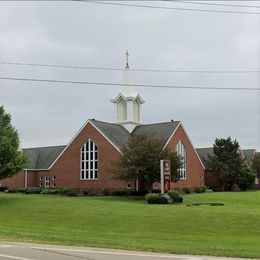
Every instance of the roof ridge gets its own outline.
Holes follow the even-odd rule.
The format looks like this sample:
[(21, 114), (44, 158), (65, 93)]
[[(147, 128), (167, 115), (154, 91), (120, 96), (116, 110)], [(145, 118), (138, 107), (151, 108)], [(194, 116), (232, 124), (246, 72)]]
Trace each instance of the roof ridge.
[(104, 123), (117, 126), (123, 127), (125, 129), (121, 124), (116, 123), (112, 123), (98, 120), (94, 119), (89, 119), (89, 121), (93, 122), (97, 122)]
[(47, 148), (60, 147), (64, 146), (65, 147), (68, 145), (55, 145), (53, 146), (44, 146), (36, 147), (22, 148), (22, 150), (36, 149)]
[(168, 124), (175, 123), (179, 123), (182, 121), (170, 121), (166, 122), (154, 123), (146, 124), (142, 124), (135, 127), (144, 126), (148, 126), (162, 124)]

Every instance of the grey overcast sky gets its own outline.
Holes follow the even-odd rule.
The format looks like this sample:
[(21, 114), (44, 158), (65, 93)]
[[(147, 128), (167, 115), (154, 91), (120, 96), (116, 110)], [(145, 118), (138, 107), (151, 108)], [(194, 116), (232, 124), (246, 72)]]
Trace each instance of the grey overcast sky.
[[(0, 62), (14, 62), (120, 68), (124, 67), (126, 49), (130, 52), (129, 62), (131, 69), (194, 70), (260, 71), (260, 14), (221, 13), (111, 5), (92, 3), (80, 1), (0, 1)], [(118, 92), (118, 87), (108, 86), (44, 83), (0, 80), (0, 103), (12, 116), (13, 123), (19, 132), (23, 147), (31, 147), (67, 144), (86, 120), (90, 118), (115, 123), (114, 107), (110, 101)], [(195, 90), (156, 88), (139, 88), (138, 91), (146, 102), (143, 106), (142, 118), (144, 123), (162, 122), (173, 119), (182, 121), (196, 148), (212, 146), (216, 137), (235, 137), (243, 148), (256, 148), (260, 151), (260, 91), (220, 90)], [(131, 71), (132, 82), (139, 84), (174, 85), (201, 87), (237, 87), (260, 88), (260, 73), (195, 73), (137, 72)], [(108, 71), (8, 65), (0, 64), (0, 77), (10, 77), (120, 83), (123, 71)], [(218, 10), (260, 13), (260, 8), (247, 7), (251, 5), (260, 6), (259, 1), (202, 1), (206, 3), (244, 5), (244, 7), (202, 5), (188, 3), (157, 1), (120, 1), (120, 3), (176, 8)]]

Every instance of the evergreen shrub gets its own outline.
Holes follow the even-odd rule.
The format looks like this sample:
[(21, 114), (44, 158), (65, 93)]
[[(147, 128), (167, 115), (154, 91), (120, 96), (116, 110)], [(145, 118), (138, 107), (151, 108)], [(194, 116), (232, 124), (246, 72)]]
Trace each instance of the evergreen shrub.
[(164, 196), (160, 194), (156, 193), (149, 193), (147, 194), (146, 194), (145, 198), (148, 204), (168, 204), (168, 199)]

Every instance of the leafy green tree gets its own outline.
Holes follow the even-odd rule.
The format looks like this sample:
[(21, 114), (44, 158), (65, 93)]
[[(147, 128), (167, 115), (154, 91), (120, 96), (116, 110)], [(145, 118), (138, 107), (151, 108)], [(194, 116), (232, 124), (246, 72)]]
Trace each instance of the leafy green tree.
[(221, 184), (223, 189), (229, 190), (233, 190), (235, 186), (239, 183), (242, 171), (245, 164), (239, 152), (239, 144), (235, 139), (233, 142), (229, 136), (227, 139), (221, 138), (220, 139), (216, 138), (213, 148), (214, 156), (209, 156), (209, 165), (212, 170), (216, 173), (217, 177)]
[(26, 156), (19, 149), (19, 137), (17, 132), (15, 128), (11, 124), (11, 116), (7, 113), (5, 111), (3, 106), (0, 106), (0, 180), (5, 178), (10, 177), (17, 173), (25, 167), (27, 160)]
[(257, 174), (258, 178), (260, 178), (260, 154), (258, 151), (254, 157), (252, 161), (252, 163), (251, 167), (256, 174)]
[(133, 181), (138, 180), (146, 189), (151, 190), (154, 182), (160, 181), (160, 160), (167, 159), (171, 161), (171, 167), (172, 181), (176, 181), (180, 178), (178, 170), (180, 168), (181, 164), (180, 158), (174, 153), (167, 149), (162, 149), (163, 146), (161, 140), (155, 139), (150, 138), (144, 135), (136, 135), (131, 138), (126, 146), (122, 150), (122, 156), (118, 160), (113, 162), (112, 167), (112, 171), (115, 177), (115, 178), (127, 181)]
[(238, 187), (242, 190), (246, 190), (250, 189), (255, 179), (255, 174), (250, 168), (246, 167), (240, 172), (240, 174), (238, 180)]

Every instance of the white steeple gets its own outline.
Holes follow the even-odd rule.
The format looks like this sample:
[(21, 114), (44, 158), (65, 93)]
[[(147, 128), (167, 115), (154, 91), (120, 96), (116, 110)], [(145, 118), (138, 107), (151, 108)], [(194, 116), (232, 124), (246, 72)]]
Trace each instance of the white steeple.
[(122, 124), (130, 133), (137, 125), (141, 124), (141, 105), (145, 102), (138, 93), (136, 87), (131, 85), (130, 72), (129, 68), (128, 59), (129, 54), (126, 50), (126, 63), (123, 78), (122, 76), (121, 84), (122, 84), (119, 88), (119, 93), (111, 102), (115, 104), (116, 118), (118, 124)]

